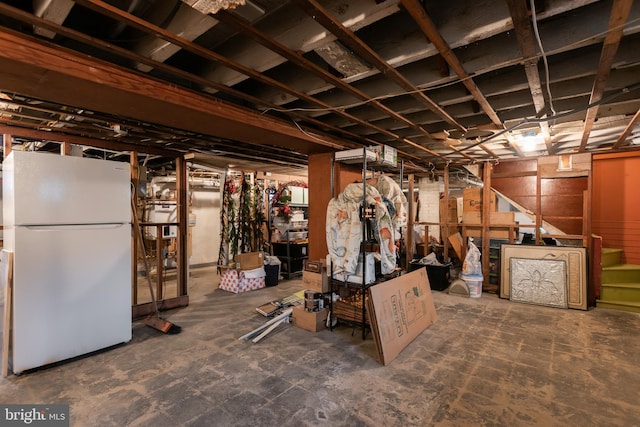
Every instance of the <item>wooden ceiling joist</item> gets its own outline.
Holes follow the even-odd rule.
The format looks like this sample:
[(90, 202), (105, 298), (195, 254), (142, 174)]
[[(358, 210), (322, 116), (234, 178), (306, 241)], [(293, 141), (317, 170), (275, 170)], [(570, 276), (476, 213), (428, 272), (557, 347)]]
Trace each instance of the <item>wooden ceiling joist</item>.
[[(629, 16), (633, 0), (614, 0), (608, 26), (608, 31), (603, 44), (599, 63), (590, 98), (589, 105), (599, 102), (602, 98), (604, 94), (608, 77), (623, 34), (624, 26)], [(599, 106), (597, 105), (588, 109), (586, 114), (584, 128), (580, 146), (580, 151), (585, 151), (593, 125), (597, 117)]]
[[(257, 29), (244, 20), (224, 11), (220, 11), (215, 15), (220, 21), (233, 27), (245, 33), (255, 41), (285, 57), (305, 70), (318, 76), (327, 82), (342, 90), (358, 99), (365, 101), (370, 105), (391, 117), (413, 128), (426, 136), (431, 137), (429, 133), (419, 125), (393, 110), (377, 100), (372, 98), (363, 92), (310, 61)], [(438, 153), (432, 151), (406, 138), (402, 138), (384, 128), (376, 127), (378, 131), (391, 137), (401, 143), (405, 143), (440, 158)], [(366, 120), (363, 124), (368, 127), (374, 126)]]

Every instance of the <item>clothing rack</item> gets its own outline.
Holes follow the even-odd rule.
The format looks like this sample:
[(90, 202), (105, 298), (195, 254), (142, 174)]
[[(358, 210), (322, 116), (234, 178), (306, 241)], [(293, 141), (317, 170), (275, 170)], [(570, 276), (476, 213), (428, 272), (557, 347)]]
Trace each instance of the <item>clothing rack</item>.
[[(367, 330), (370, 326), (367, 321), (366, 305), (367, 289), (377, 283), (377, 279), (371, 283), (367, 283), (367, 253), (374, 252), (371, 247), (374, 242), (370, 235), (373, 228), (372, 222), (375, 221), (375, 207), (372, 205), (366, 205), (367, 201), (367, 181), (368, 159), (366, 146), (362, 148), (362, 158), (356, 157), (345, 160), (336, 160), (335, 153), (332, 159), (331, 176), (331, 191), (332, 197), (335, 193), (334, 184), (334, 169), (333, 165), (335, 161), (341, 161), (347, 163), (354, 163), (361, 162), (362, 170), (362, 202), (359, 209), (359, 217), (361, 225), (361, 236), (360, 249), (359, 253), (362, 258), (362, 280), (359, 284), (347, 282), (346, 277), (344, 281), (335, 280), (333, 260), (330, 265), (330, 287), (331, 295), (333, 296), (335, 290), (339, 290), (339, 287), (345, 287), (350, 290), (360, 294), (359, 297), (362, 303), (353, 304), (354, 309), (360, 312), (356, 315), (355, 311), (349, 320), (341, 315), (340, 320), (353, 325), (362, 329), (362, 338), (365, 339)], [(338, 318), (336, 315), (335, 304), (332, 297), (329, 303), (330, 317), (327, 323), (332, 331), (334, 323), (334, 318)], [(338, 300), (341, 311), (344, 314), (344, 307), (347, 303)], [(401, 161), (400, 170), (401, 178), (403, 173), (403, 164)], [(399, 185), (402, 186), (402, 178)]]

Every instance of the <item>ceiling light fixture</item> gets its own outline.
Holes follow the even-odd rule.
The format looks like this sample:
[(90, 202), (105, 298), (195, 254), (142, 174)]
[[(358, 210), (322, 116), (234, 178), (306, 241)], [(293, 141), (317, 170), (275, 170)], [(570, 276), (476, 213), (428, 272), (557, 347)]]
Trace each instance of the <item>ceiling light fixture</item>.
[(221, 10), (234, 9), (239, 6), (242, 6), (246, 4), (246, 0), (181, 0), (190, 6), (195, 9), (204, 14), (214, 14)]
[(527, 131), (522, 134), (516, 137), (516, 140), (522, 151), (529, 152), (535, 151), (538, 144), (542, 138), (537, 132), (533, 131)]

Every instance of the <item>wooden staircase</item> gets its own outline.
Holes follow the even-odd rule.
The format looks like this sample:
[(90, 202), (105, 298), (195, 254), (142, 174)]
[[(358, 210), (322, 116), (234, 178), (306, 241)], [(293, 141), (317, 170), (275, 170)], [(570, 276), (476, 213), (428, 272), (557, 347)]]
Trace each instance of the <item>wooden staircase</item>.
[(602, 282), (600, 292), (600, 298), (596, 300), (596, 307), (636, 312), (640, 312), (640, 265), (634, 264), (623, 264), (621, 260), (623, 251), (619, 249), (602, 248), (602, 252), (601, 265), (602, 266), (601, 277)]

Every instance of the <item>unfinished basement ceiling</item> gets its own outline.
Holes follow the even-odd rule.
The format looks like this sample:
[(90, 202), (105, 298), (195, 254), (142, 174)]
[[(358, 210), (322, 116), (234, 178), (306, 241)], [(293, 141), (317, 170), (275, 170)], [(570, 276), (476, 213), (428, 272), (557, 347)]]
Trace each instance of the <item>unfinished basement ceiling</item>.
[(0, 2), (0, 92), (0, 126), (5, 134), (31, 133), (31, 137), (46, 140), (41, 131), (115, 143), (141, 151), (166, 150), (178, 153), (195, 152), (239, 160), (304, 168), (309, 154), (383, 144), (395, 147), (409, 168), (426, 169), (438, 165), (524, 158), (533, 156), (636, 149), (640, 142), (640, 1), (553, 0), (535, 1), (519, 0), (379, 1), (247, 0), (235, 8), (208, 15), (200, 6), (218, 1), (140, 0), (17, 0)]

